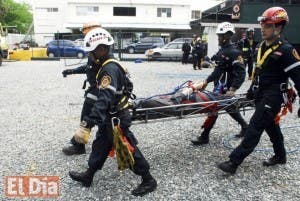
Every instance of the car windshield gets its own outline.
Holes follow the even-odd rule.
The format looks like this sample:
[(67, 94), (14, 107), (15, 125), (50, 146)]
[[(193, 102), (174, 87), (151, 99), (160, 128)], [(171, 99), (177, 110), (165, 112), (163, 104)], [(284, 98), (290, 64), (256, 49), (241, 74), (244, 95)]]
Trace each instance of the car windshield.
[(66, 41), (66, 39), (63, 43), (64, 46), (73, 47), (76, 45), (71, 41)]
[(159, 38), (147, 37), (145, 38), (141, 38), (140, 42), (143, 43), (160, 43), (163, 41)]

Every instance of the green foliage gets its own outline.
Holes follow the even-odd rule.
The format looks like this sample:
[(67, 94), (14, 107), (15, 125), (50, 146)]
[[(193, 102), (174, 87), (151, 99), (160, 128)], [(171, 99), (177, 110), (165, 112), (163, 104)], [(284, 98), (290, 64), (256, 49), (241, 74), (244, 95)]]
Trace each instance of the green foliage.
[(24, 3), (19, 3), (15, 2), (12, 0), (0, 0), (0, 21), (2, 25), (11, 26), (16, 26), (16, 31), (22, 33), (26, 33), (33, 19), (32, 13), (30, 12), (31, 8), (28, 4)]

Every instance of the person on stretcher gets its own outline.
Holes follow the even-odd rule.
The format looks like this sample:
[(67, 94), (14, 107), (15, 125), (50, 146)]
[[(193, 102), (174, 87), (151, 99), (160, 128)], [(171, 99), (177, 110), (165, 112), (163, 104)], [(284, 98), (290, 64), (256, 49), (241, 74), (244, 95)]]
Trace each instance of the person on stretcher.
[[(180, 93), (182, 94), (175, 94), (171, 99), (179, 100), (192, 92), (198, 90), (205, 89), (208, 83), (213, 82), (215, 85), (214, 92), (228, 96), (233, 96), (238, 88), (239, 89), (243, 82), (244, 82), (246, 73), (241, 51), (233, 44), (231, 42), (231, 37), (235, 32), (234, 28), (232, 24), (228, 22), (224, 22), (219, 24), (216, 32), (218, 36), (219, 44), (221, 48), (216, 55), (216, 66), (214, 70), (204, 81), (192, 83), (189, 88), (187, 88)], [(201, 135), (191, 141), (195, 145), (200, 145), (209, 143), (209, 134), (211, 130), (216, 122), (218, 116), (217, 112), (209, 113), (207, 118), (202, 126), (203, 130)], [(243, 137), (248, 126), (238, 110), (234, 107), (229, 107), (225, 109), (232, 118), (241, 126), (241, 130), (237, 137)]]

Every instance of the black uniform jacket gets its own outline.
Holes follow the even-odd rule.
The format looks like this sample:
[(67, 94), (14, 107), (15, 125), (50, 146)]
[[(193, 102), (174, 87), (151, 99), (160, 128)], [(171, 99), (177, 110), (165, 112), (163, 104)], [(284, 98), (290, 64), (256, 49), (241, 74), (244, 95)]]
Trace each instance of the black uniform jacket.
[(221, 77), (222, 76), (224, 80), (225, 78), (225, 73), (227, 73), (227, 86), (228, 90), (231, 87), (235, 89), (235, 90), (239, 88), (242, 84), (244, 82), (246, 73), (241, 51), (233, 44), (230, 44), (223, 46), (217, 53), (214, 58), (217, 65), (214, 70), (208, 77), (207, 80), (206, 78), (207, 83), (214, 81), (218, 81)]
[(88, 57), (88, 61), (86, 65), (83, 65), (73, 70), (73, 74), (86, 74), (87, 78), (87, 80), (89, 83), (90, 87), (95, 87), (97, 84), (96, 80), (96, 76), (101, 66), (101, 65), (94, 63), (90, 57)]
[[(98, 99), (95, 103), (93, 108), (89, 116), (84, 117), (84, 119), (90, 127), (97, 125), (100, 127), (105, 124), (110, 123), (111, 119), (111, 113), (117, 105), (121, 98), (123, 93), (123, 89), (125, 84), (126, 75), (121, 69), (115, 62), (109, 62), (102, 67), (97, 78), (99, 92)], [(125, 117), (126, 119), (131, 118), (126, 113)]]
[[(260, 90), (266, 89), (270, 87), (280, 87), (280, 83), (286, 83), (289, 76), (294, 83), (299, 95), (300, 89), (300, 58), (295, 48), (286, 41), (280, 39), (275, 41), (272, 45), (268, 46), (263, 42), (260, 44), (261, 52), (260, 58), (263, 58), (264, 54), (268, 51), (268, 49), (272, 48), (274, 49), (265, 59), (260, 68), (256, 68), (256, 73), (258, 77), (258, 85)], [(276, 48), (273, 48), (278, 45), (280, 45)]]

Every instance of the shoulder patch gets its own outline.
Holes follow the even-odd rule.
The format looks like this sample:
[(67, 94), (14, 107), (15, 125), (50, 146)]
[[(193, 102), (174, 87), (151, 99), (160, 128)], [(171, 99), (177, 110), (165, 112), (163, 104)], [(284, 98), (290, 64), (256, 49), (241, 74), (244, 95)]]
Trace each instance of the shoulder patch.
[(111, 77), (107, 75), (106, 75), (104, 76), (103, 76), (100, 83), (100, 87), (105, 88), (110, 85), (111, 81)]
[(300, 61), (300, 57), (296, 49), (293, 49), (292, 52), (293, 56), (298, 60)]

